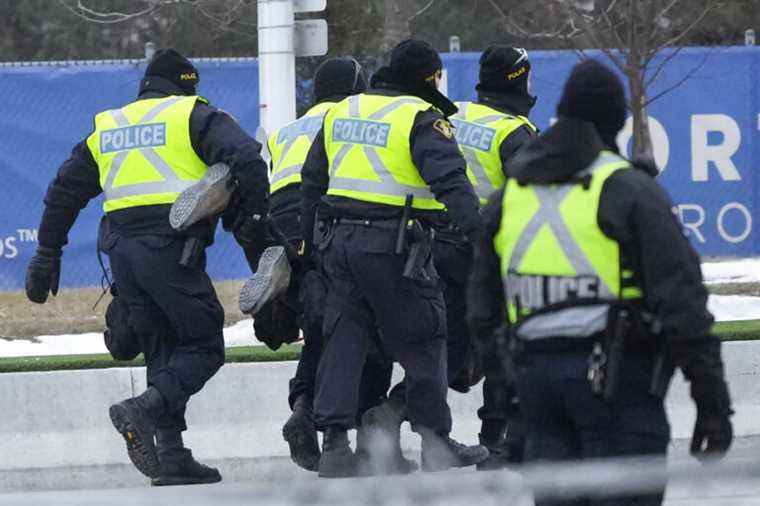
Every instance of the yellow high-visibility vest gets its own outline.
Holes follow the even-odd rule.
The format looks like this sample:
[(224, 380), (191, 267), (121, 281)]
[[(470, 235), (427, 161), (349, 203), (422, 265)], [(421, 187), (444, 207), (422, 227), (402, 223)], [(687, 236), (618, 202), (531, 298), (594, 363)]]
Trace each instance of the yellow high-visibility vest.
[(328, 195), (341, 196), (362, 201), (403, 207), (408, 194), (414, 195), (413, 208), (424, 210), (444, 210), (444, 205), (437, 201), (420, 174), (412, 159), (410, 143), (410, 135), (416, 117), (419, 112), (431, 109), (432, 105), (422, 99), (411, 96), (386, 96), (361, 94), (349, 97), (336, 105), (326, 114), (324, 126), (325, 147), (329, 163), (329, 177)]
[(88, 137), (87, 144), (99, 169), (101, 187), (105, 193), (104, 212), (109, 212), (132, 207), (173, 203), (181, 191), (198, 181), (206, 174), (207, 166), (193, 150), (189, 131), (190, 115), (198, 100), (205, 102), (203, 98), (196, 96), (171, 96), (161, 98), (138, 100), (118, 109), (104, 111), (95, 116), (95, 131)]
[(325, 114), (334, 106), (336, 102), (323, 102), (314, 106), (300, 118), (278, 129), (269, 136), (268, 144), (272, 159), (270, 171), (270, 190), (272, 194), (291, 184), (301, 184), (301, 170), (306, 159), (310, 148), (317, 134), (322, 127)]
[(468, 102), (456, 102), (459, 112), (450, 119), (456, 128), (456, 139), (467, 162), (467, 173), (480, 200), (481, 204), (486, 204), (490, 195), (504, 186), (505, 179), (500, 152), (500, 147), (505, 139), (521, 126), (526, 126), (535, 132), (537, 129), (527, 117), (506, 114), (485, 105)]
[(508, 180), (504, 193), (501, 226), (494, 239), (494, 247), (499, 257), (507, 304), (508, 320), (518, 326), (518, 336), (527, 339), (562, 336), (571, 337), (587, 337), (606, 328), (609, 304), (622, 300), (641, 298), (642, 293), (634, 279), (633, 273), (622, 268), (619, 243), (605, 235), (599, 226), (597, 216), (601, 192), (605, 181), (618, 170), (630, 170), (630, 163), (612, 152), (605, 151), (579, 176), (590, 176), (588, 184), (577, 182), (552, 185), (521, 185), (513, 179)]

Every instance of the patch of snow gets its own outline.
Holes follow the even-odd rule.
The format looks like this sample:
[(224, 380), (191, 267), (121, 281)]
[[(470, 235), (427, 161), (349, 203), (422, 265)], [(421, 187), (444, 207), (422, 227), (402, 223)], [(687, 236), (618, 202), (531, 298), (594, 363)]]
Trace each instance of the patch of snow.
[[(31, 340), (22, 339), (12, 340), (0, 339), (0, 357), (44, 356), (51, 355), (103, 354), (108, 352), (105, 346), (102, 333), (86, 333), (82, 334), (48, 335), (39, 336)], [(251, 319), (244, 319), (224, 329), (225, 347), (253, 346), (264, 345), (255, 339)]]
[(751, 320), (760, 319), (760, 297), (725, 295), (711, 295), (708, 300), (708, 308), (715, 317), (716, 321), (724, 321)]
[(748, 258), (746, 259), (721, 261), (719, 262), (706, 262), (702, 264), (702, 272), (706, 284), (741, 283), (760, 282), (760, 259), (756, 258)]

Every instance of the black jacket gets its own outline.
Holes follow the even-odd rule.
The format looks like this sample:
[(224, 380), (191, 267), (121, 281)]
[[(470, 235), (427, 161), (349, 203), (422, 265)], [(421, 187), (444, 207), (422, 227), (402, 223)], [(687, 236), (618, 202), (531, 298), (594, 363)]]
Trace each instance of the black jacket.
[[(432, 108), (417, 114), (410, 135), (410, 142), (412, 158), (423, 179), (429, 186), (436, 199), (445, 204), (453, 222), (467, 235), (475, 234), (480, 226), (480, 218), (478, 212), (478, 200), (466, 175), (466, 164), (453, 137), (448, 137), (432, 126), (436, 120), (445, 120), (441, 113)], [(365, 202), (338, 196), (325, 196), (329, 183), (328, 164), (324, 140), (324, 128), (315, 138), (302, 171), (302, 229), (306, 238), (312, 237), (315, 214), (318, 207), (322, 217), (343, 217), (365, 219), (391, 219), (401, 217), (401, 207)], [(381, 83), (375, 83), (377, 87), (366, 93), (371, 95), (398, 96), (408, 94), (398, 88)], [(417, 217), (435, 219), (439, 212), (415, 211)]]
[[(511, 115), (516, 115), (528, 117), (531, 109), (536, 101), (532, 97), (521, 94), (493, 93), (479, 92), (477, 103), (486, 106), (503, 113)], [(507, 137), (503, 141), (500, 147), (500, 156), (505, 172), (510, 160), (525, 143), (537, 136), (536, 132), (528, 126), (523, 125), (518, 128)]]
[[(661, 335), (671, 343), (677, 356), (698, 349), (715, 348), (715, 339), (710, 334), (713, 318), (706, 308), (708, 294), (702, 281), (699, 257), (684, 235), (671, 209), (671, 202), (663, 189), (649, 175), (639, 170), (625, 170), (612, 174), (602, 188), (597, 219), (602, 232), (620, 244), (623, 259), (631, 266), (643, 291), (645, 309), (653, 314), (662, 327)], [(566, 182), (590, 164), (605, 147), (592, 125), (584, 121), (562, 118), (555, 125), (520, 151), (509, 168), (509, 175), (521, 183), (541, 185)], [(484, 233), (476, 246), (475, 265), (468, 288), (468, 320), (476, 336), (487, 338), (504, 320), (505, 301), (498, 258), (492, 243), (501, 223), (503, 189), (494, 195), (483, 211)]]
[[(266, 165), (260, 155), (261, 145), (249, 136), (230, 115), (214, 107), (200, 102), (195, 105), (190, 117), (190, 135), (193, 148), (198, 156), (209, 166), (219, 162), (227, 163), (239, 182), (242, 207), (251, 214), (266, 214), (269, 185)], [(90, 201), (102, 192), (99, 180), (99, 171), (85, 140), (75, 146), (69, 158), (61, 165), (55, 178), (49, 186), (44, 201), (46, 206), (39, 229), (39, 245), (57, 250), (67, 244), (68, 233), (79, 213)], [(126, 235), (156, 234), (161, 235), (173, 235), (178, 234), (170, 227), (168, 216), (171, 204), (136, 207), (110, 212), (108, 216), (112, 229)], [(163, 91), (155, 89), (144, 90), (137, 100), (167, 96), (176, 92), (167, 85)]]

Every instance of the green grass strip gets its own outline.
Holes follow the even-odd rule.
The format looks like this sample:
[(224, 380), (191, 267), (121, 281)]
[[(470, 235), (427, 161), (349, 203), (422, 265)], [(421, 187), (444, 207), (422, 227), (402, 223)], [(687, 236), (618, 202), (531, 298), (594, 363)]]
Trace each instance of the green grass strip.
[[(69, 355), (30, 357), (18, 357), (0, 358), (0, 373), (9, 372), (22, 372), (89, 369), (143, 366), (144, 361), (141, 355), (135, 361), (123, 362), (115, 361), (108, 354), (96, 354), (92, 355)], [(301, 349), (301, 345), (285, 345), (275, 352), (263, 346), (235, 347), (226, 349), (226, 363), (245, 362), (264, 362), (297, 360)], [(714, 325), (713, 330), (723, 341), (752, 340), (760, 339), (760, 320), (748, 320), (744, 321), (720, 322)]]
[[(26, 357), (14, 357), (0, 358), (0, 373), (11, 372), (25, 372), (63, 370), (92, 369), (144, 366), (144, 361), (142, 355), (132, 361), (114, 361), (109, 354), (92, 354), (88, 355), (69, 355)], [(275, 352), (263, 346), (235, 347), (226, 349), (226, 363), (243, 362), (266, 362), (296, 360), (300, 356), (301, 345), (285, 345)]]
[(760, 320), (743, 320), (737, 321), (717, 322), (713, 327), (713, 332), (717, 334), (724, 341), (731, 341), (754, 340), (760, 339)]

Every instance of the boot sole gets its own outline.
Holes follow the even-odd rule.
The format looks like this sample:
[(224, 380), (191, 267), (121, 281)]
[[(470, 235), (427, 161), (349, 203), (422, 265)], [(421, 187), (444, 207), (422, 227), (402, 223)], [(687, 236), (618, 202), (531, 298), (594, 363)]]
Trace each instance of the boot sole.
[(487, 460), (491, 453), (485, 448), (477, 454), (467, 459), (462, 459), (453, 467), (466, 467), (478, 464)]
[(319, 465), (321, 454), (318, 441), (316, 434), (316, 430), (312, 427), (308, 427), (304, 424), (295, 422), (287, 421), (282, 430), (283, 437), (289, 446), (291, 458), (295, 464), (304, 469), (315, 472), (319, 470)]
[(284, 247), (280, 246), (273, 246), (267, 248), (261, 255), (256, 272), (242, 287), (239, 296), (239, 308), (242, 313), (254, 316), (268, 302), (286, 290), (290, 283), (292, 271)]
[(112, 405), (109, 410), (109, 415), (113, 425), (125, 440), (127, 449), (128, 455), (133, 464), (141, 473), (150, 478), (156, 478), (159, 476), (160, 466), (155, 447), (152, 441), (147, 441), (143, 434), (136, 430), (133, 424), (128, 417), (126, 409), (118, 405)]
[(175, 230), (182, 231), (203, 219), (215, 216), (221, 213), (228, 205), (233, 191), (232, 178), (229, 167), (225, 164), (219, 163), (209, 167), (204, 178), (183, 191), (172, 205), (169, 218), (170, 224)]
[(216, 476), (207, 478), (177, 477), (158, 477), (151, 480), (151, 486), (169, 486), (192, 485), (211, 484), (223, 481), (221, 475)]

